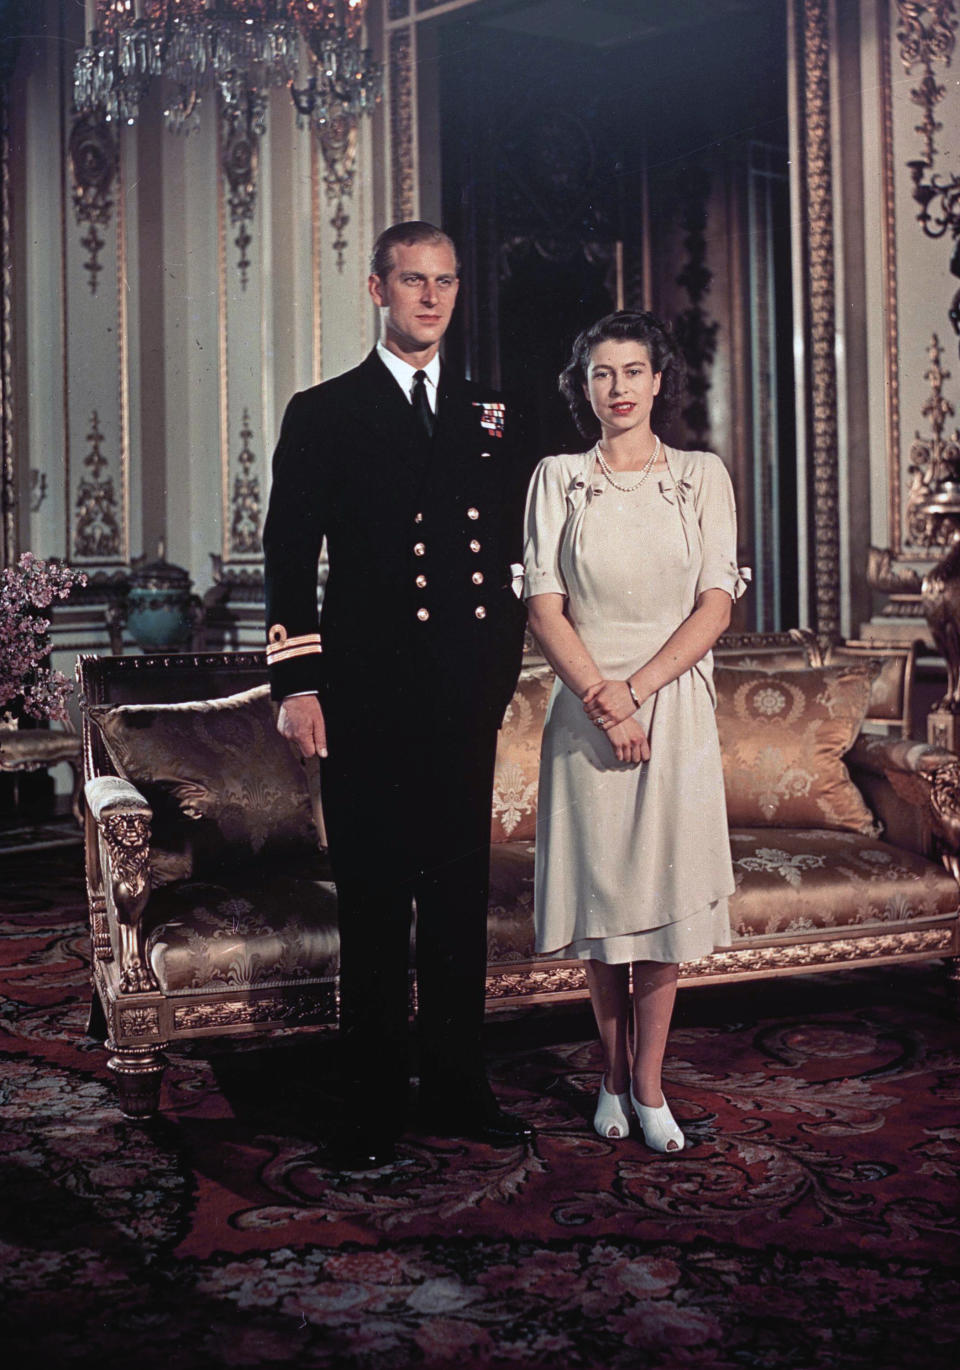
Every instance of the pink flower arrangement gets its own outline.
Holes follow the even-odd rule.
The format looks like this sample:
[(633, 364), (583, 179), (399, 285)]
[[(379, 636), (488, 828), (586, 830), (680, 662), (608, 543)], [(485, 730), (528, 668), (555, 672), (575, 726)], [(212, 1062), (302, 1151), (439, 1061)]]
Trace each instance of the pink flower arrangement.
[(51, 621), (35, 612), (48, 608), (54, 599), (65, 599), (75, 585), (86, 585), (86, 575), (55, 561), (43, 561), (30, 552), (24, 552), (17, 565), (0, 571), (0, 710), (12, 702), (19, 702), (23, 712), (39, 719), (48, 718), (62, 720), (66, 718), (66, 699), (73, 685), (61, 672), (40, 666), (51, 648), (48, 633)]

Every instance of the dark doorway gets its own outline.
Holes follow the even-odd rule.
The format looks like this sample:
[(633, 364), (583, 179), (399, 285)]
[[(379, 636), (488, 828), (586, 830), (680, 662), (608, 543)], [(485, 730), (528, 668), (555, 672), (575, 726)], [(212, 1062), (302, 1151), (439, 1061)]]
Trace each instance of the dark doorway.
[(786, 17), (784, 0), (590, 0), (485, 0), (439, 21), (441, 155), (444, 222), (460, 244), (464, 262), (463, 308), (448, 353), (466, 372), (515, 394), (530, 418), (538, 454), (583, 447), (556, 389), (576, 332), (615, 307), (650, 308), (673, 325), (688, 364), (688, 393), (683, 412), (665, 439), (681, 447), (717, 450), (732, 473), (738, 498), (743, 560), (763, 563), (759, 594), (748, 596), (744, 627), (777, 628), (797, 622), (796, 496), (786, 89)]

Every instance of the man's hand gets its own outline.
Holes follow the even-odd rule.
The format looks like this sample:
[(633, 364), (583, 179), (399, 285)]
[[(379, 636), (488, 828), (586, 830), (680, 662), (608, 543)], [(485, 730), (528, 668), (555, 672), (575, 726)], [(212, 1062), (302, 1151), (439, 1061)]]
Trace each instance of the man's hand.
[(634, 764), (650, 760), (650, 745), (645, 732), (635, 720), (629, 719), (606, 729), (606, 735), (612, 746), (618, 762)]
[(283, 700), (277, 721), (277, 728), (283, 737), (295, 744), (304, 758), (315, 754), (325, 758), (328, 754), (327, 748), (325, 722), (318, 696), (311, 694), (291, 696)]

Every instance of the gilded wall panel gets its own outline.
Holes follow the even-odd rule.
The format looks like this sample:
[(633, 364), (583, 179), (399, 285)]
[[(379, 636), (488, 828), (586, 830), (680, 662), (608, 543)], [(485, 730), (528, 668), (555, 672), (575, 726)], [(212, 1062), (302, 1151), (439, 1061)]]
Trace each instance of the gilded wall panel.
[(927, 5), (910, 0), (891, 0), (889, 29), (890, 135), (893, 187), (888, 189), (894, 248), (887, 260), (895, 269), (895, 295), (891, 313), (897, 333), (888, 340), (892, 366), (887, 402), (897, 404), (889, 426), (897, 444), (891, 454), (890, 488), (891, 547), (901, 559), (920, 563), (938, 559), (943, 549), (935, 525), (921, 513), (932, 483), (943, 474), (942, 459), (955, 445), (955, 414), (960, 401), (960, 252), (956, 249), (960, 232), (960, 91), (957, 34), (960, 21), (955, 0), (935, 0)]
[(129, 497), (129, 415), (127, 397), (124, 202), (124, 170), (121, 145), (110, 126), (67, 116), (63, 233), (63, 275), (65, 327), (62, 339), (66, 438), (66, 556), (76, 564), (111, 565), (126, 563), (130, 556)]

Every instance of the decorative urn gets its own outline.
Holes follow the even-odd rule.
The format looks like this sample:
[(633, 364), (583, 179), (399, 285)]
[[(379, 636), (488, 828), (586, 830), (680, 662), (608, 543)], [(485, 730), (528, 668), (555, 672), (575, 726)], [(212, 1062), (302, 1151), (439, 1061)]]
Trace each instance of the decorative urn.
[(190, 639), (197, 617), (200, 602), (191, 592), (191, 578), (185, 569), (165, 560), (164, 543), (160, 541), (157, 559), (148, 562), (143, 558), (133, 560), (127, 599), (126, 625), (129, 634), (144, 652), (172, 650), (182, 648)]

